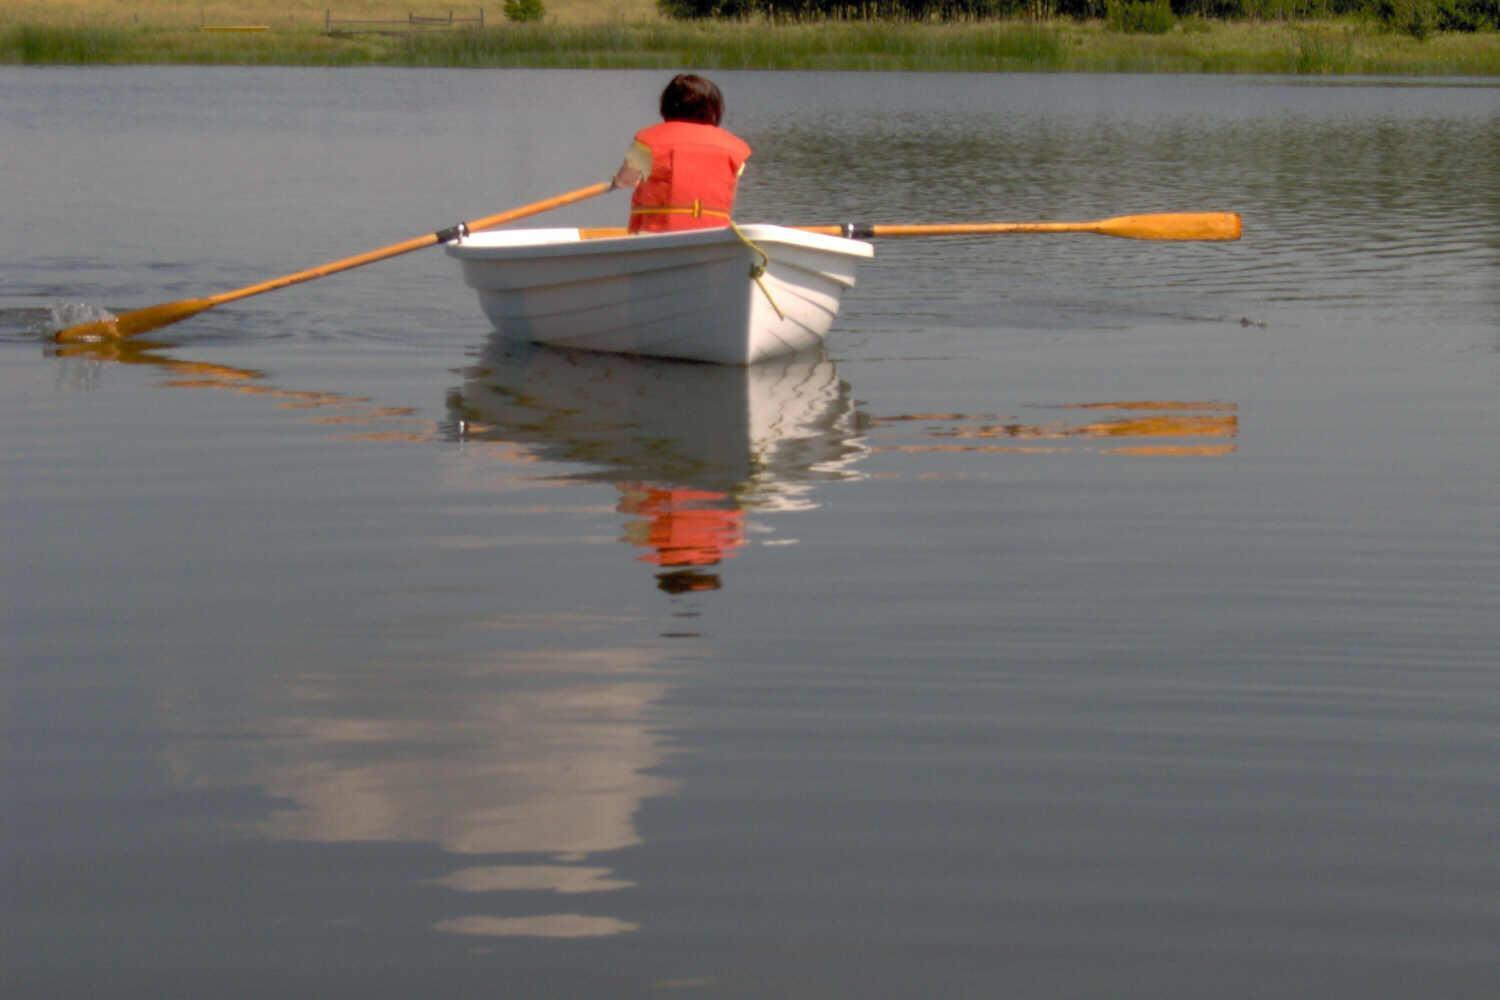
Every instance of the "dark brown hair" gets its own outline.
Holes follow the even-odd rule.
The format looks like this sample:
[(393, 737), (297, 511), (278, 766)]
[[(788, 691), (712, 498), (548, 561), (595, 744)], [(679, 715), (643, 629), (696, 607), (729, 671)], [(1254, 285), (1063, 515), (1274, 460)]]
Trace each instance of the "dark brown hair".
[(690, 74), (678, 74), (663, 91), (660, 100), (660, 116), (666, 121), (686, 121), (717, 126), (722, 119), (724, 111), (724, 99), (718, 87), (711, 81), (699, 76)]

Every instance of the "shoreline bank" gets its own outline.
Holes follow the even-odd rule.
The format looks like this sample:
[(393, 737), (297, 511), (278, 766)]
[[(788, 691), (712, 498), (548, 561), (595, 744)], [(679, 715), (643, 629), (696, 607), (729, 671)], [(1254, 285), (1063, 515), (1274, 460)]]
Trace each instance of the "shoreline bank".
[(16, 65), (130, 65), (135, 64), (645, 69), (1024, 72), (1234, 73), (1357, 76), (1500, 76), (1500, 33), (1442, 34), (1419, 40), (1351, 21), (1248, 23), (1185, 20), (1163, 35), (1110, 32), (1100, 23), (1009, 21), (955, 25), (874, 22), (770, 25), (735, 23), (644, 22), (596, 24), (500, 24), (433, 31), (324, 31), (322, 24), (53, 24), (12, 20), (0, 23), (0, 63)]

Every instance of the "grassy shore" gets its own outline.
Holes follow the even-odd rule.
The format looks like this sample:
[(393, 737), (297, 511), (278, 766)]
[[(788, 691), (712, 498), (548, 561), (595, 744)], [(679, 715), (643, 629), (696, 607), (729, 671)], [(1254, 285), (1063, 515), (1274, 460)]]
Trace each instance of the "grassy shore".
[(1233, 23), (1184, 19), (1167, 35), (1122, 34), (1097, 23), (1009, 21), (966, 24), (861, 23), (790, 24), (673, 22), (659, 18), (649, 0), (623, 0), (611, 5), (578, 0), (552, 0), (545, 22), (525, 25), (506, 22), (500, 7), (486, 8), (484, 27), (472, 23), (445, 28), (337, 23), (355, 21), (406, 21), (408, 14), (476, 18), (480, 8), (425, 7), (382, 0), (345, 0), (336, 7), (312, 6), (303, 0), (237, 0), (223, 4), (182, 0), (141, 0), (134, 6), (99, 0), (21, 0), (0, 14), (0, 63), (91, 64), (390, 65), (394, 66), (992, 71), (1169, 72), (1500, 76), (1500, 33), (1438, 34), (1421, 41), (1357, 22)]

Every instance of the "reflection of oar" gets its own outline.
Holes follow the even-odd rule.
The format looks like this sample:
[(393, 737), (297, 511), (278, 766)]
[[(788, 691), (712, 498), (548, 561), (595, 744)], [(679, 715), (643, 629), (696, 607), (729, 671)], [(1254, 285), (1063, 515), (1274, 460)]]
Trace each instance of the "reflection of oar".
[[(921, 237), (963, 235), (987, 235), (1057, 233), (1091, 233), (1142, 240), (1211, 241), (1238, 240), (1242, 230), (1240, 214), (1229, 212), (1207, 212), (1203, 213), (1165, 213), (1123, 216), (1091, 221), (1073, 222), (1058, 221), (931, 224), (874, 224), (848, 223), (840, 225), (790, 227), (809, 232), (859, 239), (894, 237)], [(585, 239), (624, 235), (624, 229), (588, 229), (581, 231)]]
[(219, 305), (333, 274), (454, 239), (466, 232), (490, 228), (599, 195), (611, 190), (610, 183), (602, 182), (409, 240), (246, 287), (210, 296), (160, 304), (124, 313), (113, 319), (89, 322), (64, 328), (55, 334), (56, 341), (67, 342), (112, 337), (130, 337), (186, 319)]

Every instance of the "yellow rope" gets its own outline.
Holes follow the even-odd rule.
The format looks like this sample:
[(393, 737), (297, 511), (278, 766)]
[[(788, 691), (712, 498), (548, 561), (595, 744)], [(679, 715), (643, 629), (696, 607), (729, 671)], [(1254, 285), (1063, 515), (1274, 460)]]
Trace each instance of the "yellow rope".
[(762, 279), (770, 260), (769, 255), (745, 235), (733, 220), (729, 221), (729, 226), (737, 237), (753, 252), (759, 256), (761, 262), (752, 265), (749, 274), (780, 319), (784, 320), (785, 316)]

